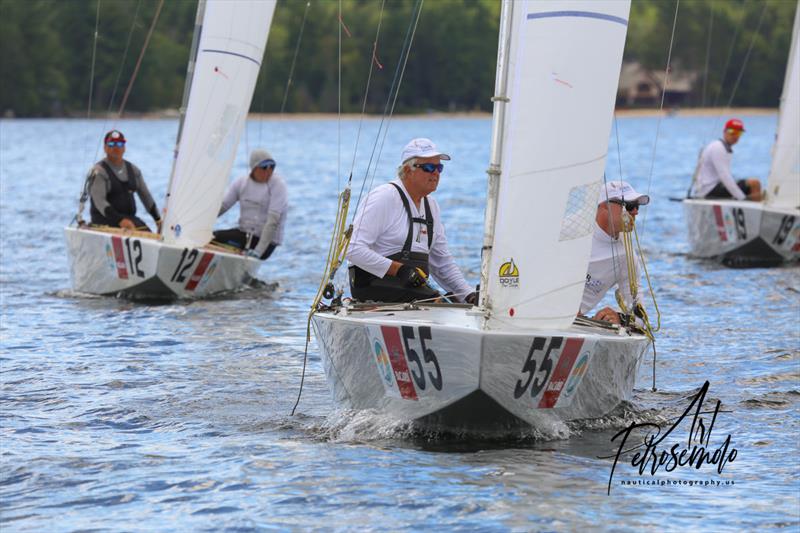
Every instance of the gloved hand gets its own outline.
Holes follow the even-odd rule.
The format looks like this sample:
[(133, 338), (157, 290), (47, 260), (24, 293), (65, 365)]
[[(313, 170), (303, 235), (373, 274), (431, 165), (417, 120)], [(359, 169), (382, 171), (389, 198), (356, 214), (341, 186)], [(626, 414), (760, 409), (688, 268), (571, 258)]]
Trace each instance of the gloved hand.
[(476, 292), (472, 292), (465, 297), (465, 303), (467, 303), (473, 305), (477, 305), (478, 301), (478, 293)]
[(403, 265), (397, 270), (396, 277), (404, 282), (405, 286), (416, 288), (426, 284), (427, 280), (427, 275), (419, 268), (412, 268), (407, 265)]

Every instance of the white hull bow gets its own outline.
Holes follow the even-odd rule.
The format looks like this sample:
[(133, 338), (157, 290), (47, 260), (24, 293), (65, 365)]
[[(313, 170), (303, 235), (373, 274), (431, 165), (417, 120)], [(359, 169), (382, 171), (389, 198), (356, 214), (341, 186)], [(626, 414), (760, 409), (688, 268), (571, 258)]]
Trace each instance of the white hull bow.
[(519, 331), (481, 329), (482, 314), (476, 314), (467, 306), (425, 306), (407, 311), (400, 306), (369, 311), (346, 310), (316, 313), (312, 320), (322, 355), (327, 378), (337, 402), (351, 409), (371, 409), (426, 428), (450, 431), (496, 432), (529, 427), (552, 427), (552, 423), (603, 416), (624, 400), (630, 399), (638, 369), (649, 342), (647, 338), (597, 327), (575, 325), (564, 331)]
[(261, 263), (257, 259), (215, 248), (187, 248), (166, 244), (159, 240), (157, 235), (147, 233), (67, 227), (65, 231), (70, 264), (73, 289), (79, 292), (100, 295), (120, 295), (134, 299), (194, 299), (235, 290), (244, 286), (254, 275)]
[(685, 199), (683, 203), (687, 220), (691, 254), (696, 257), (722, 260), (725, 265), (735, 267), (749, 267), (772, 266), (800, 259), (800, 210), (765, 205), (764, 203), (721, 199), (717, 200)]

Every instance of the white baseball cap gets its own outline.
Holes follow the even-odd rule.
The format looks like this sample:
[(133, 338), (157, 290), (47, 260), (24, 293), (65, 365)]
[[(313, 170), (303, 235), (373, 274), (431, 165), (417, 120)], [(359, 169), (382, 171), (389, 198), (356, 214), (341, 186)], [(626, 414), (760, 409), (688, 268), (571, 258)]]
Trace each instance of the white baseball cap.
[(630, 184), (624, 181), (610, 181), (605, 184), (605, 187), (601, 187), (600, 194), (598, 200), (598, 204), (604, 203), (608, 200), (620, 200), (630, 204), (647, 205), (650, 201), (650, 196), (638, 193)]
[(436, 146), (430, 139), (424, 138), (417, 138), (410, 141), (403, 150), (401, 158), (401, 163), (404, 163), (410, 159), (416, 157), (433, 157), (438, 156), (443, 160), (449, 160), (452, 158), (447, 154), (438, 151)]

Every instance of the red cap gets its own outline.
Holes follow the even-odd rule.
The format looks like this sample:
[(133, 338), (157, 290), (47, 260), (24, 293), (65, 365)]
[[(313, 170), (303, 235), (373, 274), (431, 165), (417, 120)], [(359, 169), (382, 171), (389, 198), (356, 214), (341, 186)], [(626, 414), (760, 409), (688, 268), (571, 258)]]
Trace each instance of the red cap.
[(726, 130), (730, 129), (739, 131), (743, 132), (745, 131), (743, 123), (740, 119), (732, 118), (726, 122), (725, 127)]
[(116, 130), (112, 130), (107, 132), (104, 138), (104, 142), (116, 141), (127, 142), (124, 136), (121, 131)]

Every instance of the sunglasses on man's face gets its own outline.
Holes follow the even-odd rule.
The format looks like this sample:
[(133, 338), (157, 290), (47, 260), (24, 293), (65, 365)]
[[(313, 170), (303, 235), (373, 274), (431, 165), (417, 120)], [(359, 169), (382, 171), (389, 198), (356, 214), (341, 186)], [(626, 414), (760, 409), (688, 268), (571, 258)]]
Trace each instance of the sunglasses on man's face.
[(427, 173), (432, 173), (436, 171), (440, 173), (443, 171), (444, 165), (440, 163), (439, 164), (429, 163), (423, 163), (421, 164), (414, 164), (413, 166), (422, 170)]
[(125, 141), (110, 141), (105, 144), (109, 147), (120, 147), (120, 148), (125, 146)]
[(609, 202), (615, 204), (623, 206), (628, 212), (632, 212), (638, 209), (640, 204), (636, 203), (627, 203), (623, 201), (615, 200), (609, 200)]

